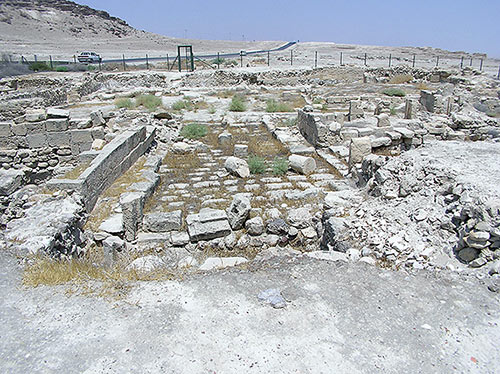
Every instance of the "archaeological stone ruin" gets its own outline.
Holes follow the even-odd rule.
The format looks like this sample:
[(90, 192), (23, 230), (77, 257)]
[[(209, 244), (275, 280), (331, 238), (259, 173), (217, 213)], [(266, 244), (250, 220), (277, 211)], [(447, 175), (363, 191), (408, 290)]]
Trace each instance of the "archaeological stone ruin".
[[(343, 67), (245, 73), (225, 70), (206, 70), (191, 74), (156, 72), (75, 73), (60, 77), (49, 73), (1, 79), (0, 84), (0, 178), (2, 243), (23, 256), (46, 256), (67, 260), (96, 254), (100, 267), (118, 266), (145, 272), (164, 267), (172, 271), (203, 271), (257, 261), (281, 253), (304, 255), (317, 258), (328, 256), (337, 261), (361, 261), (372, 265), (412, 271), (465, 271), (486, 273), (485, 284), (492, 290), (499, 289), (500, 207), (495, 183), (476, 184), (471, 171), (460, 171), (461, 152), (484, 152), (498, 156), (500, 100), (498, 82), (471, 68), (456, 70), (400, 68)], [(269, 102), (281, 102), (288, 108), (282, 111), (269, 111)], [(158, 104), (150, 109), (139, 102), (144, 96)], [(231, 109), (236, 97), (244, 103), (244, 109)]]

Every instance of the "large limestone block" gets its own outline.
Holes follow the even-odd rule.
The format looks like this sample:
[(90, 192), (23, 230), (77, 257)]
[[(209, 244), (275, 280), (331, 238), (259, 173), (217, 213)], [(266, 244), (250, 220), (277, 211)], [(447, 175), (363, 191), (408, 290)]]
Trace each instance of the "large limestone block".
[(145, 214), (143, 222), (144, 230), (154, 232), (167, 232), (181, 229), (182, 221), (182, 213), (181, 209), (176, 211), (169, 212), (163, 213), (155, 213)]
[(226, 170), (233, 175), (238, 176), (236, 177), (246, 178), (250, 176), (250, 171), (247, 162), (243, 160), (233, 156), (227, 158), (224, 165)]
[(376, 116), (377, 120), (377, 127), (390, 127), (391, 125), (389, 117), (389, 115), (384, 113)]
[(127, 241), (131, 241), (135, 240), (138, 228), (139, 223), (142, 219), (145, 194), (138, 192), (131, 192), (120, 195), (120, 205), (122, 209), (123, 219), (123, 226), (125, 234), (125, 238)]
[(232, 229), (237, 230), (243, 228), (244, 225), (249, 216), (251, 208), (250, 200), (248, 198), (241, 196), (235, 196), (228, 210), (227, 215)]
[(349, 150), (349, 166), (362, 162), (365, 156), (371, 154), (372, 145), (371, 144), (371, 139), (368, 137), (357, 138), (351, 139)]
[(291, 169), (301, 174), (307, 175), (313, 173), (316, 168), (316, 163), (314, 159), (315, 158), (298, 155), (290, 155), (288, 161), (289, 159), (289, 164)]
[(192, 214), (187, 216), (186, 221), (190, 239), (194, 242), (201, 240), (208, 240), (226, 236), (231, 233), (231, 228), (227, 219), (227, 215), (224, 211), (207, 208), (202, 208), (198, 214)]

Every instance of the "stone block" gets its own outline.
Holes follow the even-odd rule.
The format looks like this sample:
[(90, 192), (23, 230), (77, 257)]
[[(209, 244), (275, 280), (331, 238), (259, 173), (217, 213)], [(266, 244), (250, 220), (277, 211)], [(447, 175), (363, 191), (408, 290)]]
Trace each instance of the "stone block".
[(291, 169), (301, 174), (307, 175), (313, 173), (316, 168), (316, 163), (314, 159), (315, 158), (298, 155), (292, 155), (288, 157), (289, 163)]
[(104, 139), (105, 135), (104, 131), (102, 127), (98, 127), (96, 128), (92, 128), (91, 131), (91, 135), (94, 140), (97, 139)]
[(340, 131), (340, 136), (343, 141), (352, 140), (350, 139), (357, 138), (359, 135), (359, 133), (357, 129), (344, 129)]
[(42, 134), (31, 134), (26, 136), (29, 148), (39, 148), (44, 147), (48, 145), (47, 141), (47, 137), (45, 134), (41, 133)]
[(18, 145), (16, 141), (13, 137), (8, 137), (6, 138), (0, 138), (0, 149), (5, 150), (14, 150), (18, 148)]
[(120, 205), (122, 209), (123, 219), (123, 226), (125, 234), (125, 238), (127, 241), (131, 241), (135, 240), (139, 224), (142, 220), (143, 216), (143, 209), (145, 197), (144, 193), (136, 192), (132, 192), (120, 195)]
[(69, 112), (68, 110), (53, 108), (48, 108), (47, 111), (47, 118), (69, 118), (70, 113)]
[(388, 137), (376, 137), (378, 138), (371, 139), (371, 144), (372, 148), (376, 148), (384, 146), (390, 146), (392, 142), (390, 138)]
[(72, 130), (71, 133), (71, 139), (72, 143), (77, 144), (84, 143), (88, 143), (92, 144), (93, 139), (91, 130), (87, 130), (83, 129), (85, 130)]
[(246, 158), (248, 155), (248, 145), (236, 144), (234, 146), (234, 156), (240, 158)]
[(164, 213), (152, 213), (144, 215), (143, 222), (143, 226), (144, 230), (154, 232), (166, 232), (175, 231), (180, 229), (182, 225), (182, 211), (180, 210)]
[(70, 133), (68, 132), (51, 132), (47, 133), (47, 141), (49, 146), (58, 147), (65, 147), (70, 146), (71, 140)]
[(9, 196), (18, 189), (21, 185), (23, 180), (24, 174), (23, 172), (15, 170), (10, 170), (6, 171), (0, 171), (0, 196)]
[(250, 176), (250, 173), (249, 168), (247, 162), (243, 160), (232, 156), (227, 158), (224, 165), (226, 170), (230, 173), (238, 177), (242, 178), (246, 178)]
[(31, 109), (33, 110), (28, 110), (25, 115), (25, 121), (30, 122), (37, 122), (45, 120), (47, 117), (46, 113), (44, 109)]
[(57, 132), (66, 131), (68, 128), (68, 119), (50, 119), (46, 121), (45, 122), (45, 127), (47, 132)]
[(372, 146), (371, 139), (368, 137), (364, 137), (360, 138), (356, 138), (352, 139), (350, 144), (349, 151), (349, 166), (362, 162), (365, 156), (371, 154)]
[(0, 137), (8, 137), (12, 135), (11, 126), (11, 124), (7, 122), (0, 122)]
[(246, 197), (237, 195), (233, 199), (231, 204), (228, 210), (227, 216), (229, 220), (232, 229), (237, 230), (243, 228), (244, 225), (249, 216), (251, 208), (250, 200)]
[(34, 134), (39, 134), (44, 133), (46, 132), (45, 123), (43, 122), (35, 122), (33, 123), (27, 123), (25, 124), (27, 133), (27, 135)]
[(22, 123), (18, 124), (12, 124), (11, 129), (13, 135), (19, 136), (23, 136), (27, 135), (27, 132), (26, 125)]
[(377, 127), (390, 127), (391, 125), (389, 117), (389, 115), (384, 113), (377, 116), (376, 115), (377, 121)]

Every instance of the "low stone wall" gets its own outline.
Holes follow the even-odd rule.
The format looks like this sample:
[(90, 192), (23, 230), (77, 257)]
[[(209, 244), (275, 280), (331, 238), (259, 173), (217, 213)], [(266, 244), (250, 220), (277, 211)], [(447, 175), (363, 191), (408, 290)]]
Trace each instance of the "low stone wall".
[(150, 126), (142, 126), (137, 128), (126, 131), (118, 136), (111, 142), (105, 146), (91, 162), (88, 168), (80, 175), (78, 179), (54, 179), (48, 182), (49, 187), (57, 189), (61, 189), (74, 190), (81, 194), (84, 200), (87, 211), (92, 210), (100, 194), (108, 187), (134, 163), (150, 146), (154, 138), (155, 132), (155, 128)]
[(4, 169), (24, 169), (28, 175), (49, 172), (60, 163), (65, 163), (75, 161), (80, 153), (91, 149), (92, 143), (95, 139), (104, 139), (104, 130), (101, 126), (93, 127), (92, 119), (70, 119), (67, 111), (55, 110), (52, 117), (43, 110), (38, 110), (24, 116), (16, 121), (0, 122), (0, 166)]

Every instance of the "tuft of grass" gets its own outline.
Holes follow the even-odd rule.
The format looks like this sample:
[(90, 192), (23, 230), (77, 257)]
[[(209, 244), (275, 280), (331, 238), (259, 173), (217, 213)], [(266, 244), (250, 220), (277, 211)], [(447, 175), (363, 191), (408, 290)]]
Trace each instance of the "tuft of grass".
[(185, 110), (192, 110), (193, 106), (191, 102), (187, 100), (179, 100), (172, 104), (172, 109), (176, 111)]
[(69, 70), (67, 66), (58, 66), (55, 68), (56, 72), (68, 72)]
[(422, 82), (420, 82), (415, 85), (415, 87), (416, 89), (421, 90), (428, 90), (429, 88), (429, 87), (426, 83)]
[(208, 109), (209, 114), (215, 114), (216, 112), (216, 108), (212, 105), (210, 105), (210, 107)]
[(50, 71), (52, 70), (49, 65), (45, 62), (34, 62), (29, 65), (29, 69), (36, 72), (41, 71)]
[(180, 130), (180, 135), (185, 138), (192, 139), (199, 139), (207, 135), (208, 131), (208, 129), (206, 125), (196, 124), (197, 123), (193, 123), (191, 124), (186, 125)]
[(273, 162), (272, 165), (272, 171), (274, 175), (285, 175), (288, 170), (289, 165), (288, 164), (288, 160), (284, 158), (282, 158), (276, 157)]
[(283, 102), (277, 102), (276, 100), (272, 99), (267, 101), (266, 110), (266, 112), (272, 113), (275, 112), (292, 112), (293, 108), (289, 105)]
[(390, 115), (394, 116), (395, 115), (397, 114), (395, 107), (391, 106), (393, 107), (390, 107)]
[[(23, 275), (23, 285), (28, 287), (49, 286), (54, 286), (67, 284), (76, 287), (80, 293), (115, 299), (119, 299), (125, 296), (131, 288), (131, 282), (154, 280), (170, 280), (178, 277), (165, 268), (146, 273), (125, 269), (132, 258), (127, 258), (128, 256), (108, 267), (98, 265), (102, 260), (102, 255), (94, 248), (81, 258), (68, 260), (57, 260), (47, 257), (38, 257), (29, 265), (25, 267)], [(69, 295), (76, 290), (68, 290)]]
[(137, 107), (142, 106), (149, 110), (149, 111), (153, 111), (155, 110), (162, 105), (162, 101), (160, 97), (156, 97), (155, 95), (148, 94), (146, 95), (139, 95), (136, 99), (136, 105)]
[(116, 108), (125, 108), (130, 109), (133, 107), (133, 103), (131, 99), (129, 98), (119, 98), (114, 101)]
[(231, 103), (229, 107), (229, 110), (235, 112), (242, 112), (246, 111), (246, 106), (245, 101), (243, 96), (239, 95), (234, 95), (236, 96), (233, 96)]
[(281, 121), (280, 124), (281, 126), (292, 127), (296, 125), (298, 120), (298, 118), (296, 117), (291, 117), (293, 118), (288, 118)]
[(394, 76), (389, 80), (390, 85), (391, 84), (401, 84), (410, 82), (414, 80), (414, 78), (412, 75), (408, 74), (398, 74)]
[(264, 173), (266, 169), (265, 160), (261, 157), (253, 155), (250, 155), (248, 159), (248, 163), (249, 169), (251, 174), (262, 174)]
[(382, 93), (388, 96), (404, 97), (406, 95), (404, 91), (402, 89), (396, 88), (387, 88), (382, 91)]

